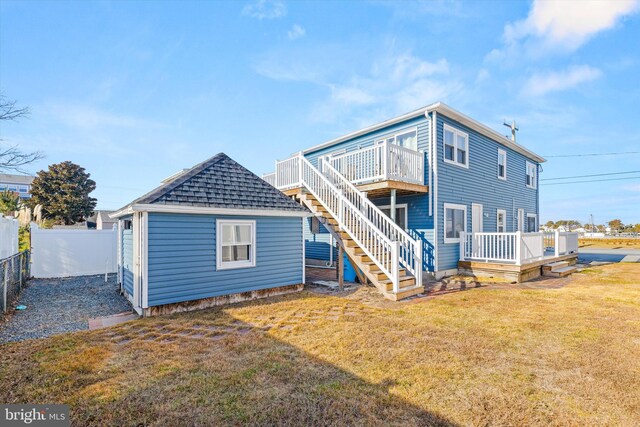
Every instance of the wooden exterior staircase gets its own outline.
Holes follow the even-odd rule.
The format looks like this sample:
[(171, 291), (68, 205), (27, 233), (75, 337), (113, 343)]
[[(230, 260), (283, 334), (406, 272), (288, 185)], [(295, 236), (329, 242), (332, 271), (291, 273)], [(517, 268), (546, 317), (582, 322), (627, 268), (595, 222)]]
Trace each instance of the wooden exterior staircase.
[(296, 197), (315, 214), (337, 239), (350, 259), (365, 277), (378, 288), (385, 297), (392, 300), (402, 299), (425, 292), (422, 283), (422, 242), (411, 237), (376, 206), (349, 181), (328, 163), (322, 163), (322, 172), (316, 168), (301, 154), (288, 160), (287, 168), (276, 172), (280, 180), (286, 175), (289, 188), (297, 189)]

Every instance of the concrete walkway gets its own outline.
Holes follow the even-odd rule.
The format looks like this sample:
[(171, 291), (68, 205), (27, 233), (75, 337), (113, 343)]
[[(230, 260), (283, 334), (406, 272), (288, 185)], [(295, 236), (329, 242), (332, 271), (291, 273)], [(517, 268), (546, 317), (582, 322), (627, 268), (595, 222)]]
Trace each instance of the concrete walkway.
[(640, 249), (631, 249), (621, 248), (617, 249), (603, 248), (579, 248), (579, 262), (586, 264), (593, 262), (605, 262), (609, 263), (626, 262), (640, 262)]

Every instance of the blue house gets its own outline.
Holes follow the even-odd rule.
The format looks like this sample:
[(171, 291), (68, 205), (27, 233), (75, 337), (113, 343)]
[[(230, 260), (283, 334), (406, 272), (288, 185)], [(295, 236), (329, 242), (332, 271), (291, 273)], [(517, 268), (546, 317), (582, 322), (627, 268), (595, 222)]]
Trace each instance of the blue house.
[(352, 263), (387, 297), (395, 300), (423, 292), (422, 279), (428, 275), (438, 278), (463, 270), (468, 273), (521, 281), (544, 273), (569, 274), (577, 253), (577, 236), (561, 234), (547, 235), (538, 232), (539, 210), (538, 174), (544, 159), (523, 146), (442, 103), (436, 103), (303, 150), (288, 159), (276, 162), (276, 171), (262, 177), (286, 194), (295, 197), (312, 211), (322, 227), (310, 220), (305, 223), (306, 254), (328, 263), (331, 243), (343, 247)]
[(112, 214), (111, 218), (117, 218), (119, 229), (119, 279), (122, 289), (137, 312), (145, 316), (194, 309), (302, 290), (305, 278), (303, 231), (309, 213), (306, 209), (222, 153), (209, 159), (164, 181), (164, 184)]

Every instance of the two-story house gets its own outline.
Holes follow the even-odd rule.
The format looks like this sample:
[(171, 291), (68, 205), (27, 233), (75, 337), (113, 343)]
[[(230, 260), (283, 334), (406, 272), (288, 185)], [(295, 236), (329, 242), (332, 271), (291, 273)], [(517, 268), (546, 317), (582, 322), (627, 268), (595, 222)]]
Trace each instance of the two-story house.
[(550, 261), (562, 262), (546, 269), (563, 269), (574, 260), (578, 242), (571, 236), (538, 234), (539, 206), (538, 172), (545, 159), (475, 120), (442, 103), (436, 103), (306, 149), (288, 159), (276, 162), (276, 172), (262, 177), (286, 194), (296, 197), (315, 213), (317, 220), (308, 219), (306, 233), (307, 255), (329, 260), (330, 245), (334, 240), (343, 247), (353, 264), (390, 299), (397, 299), (423, 292), (422, 277), (425, 272), (438, 278), (455, 273), (461, 268), (476, 274), (483, 268), (486, 275), (525, 280), (540, 274)]
[(31, 185), (35, 177), (27, 175), (7, 174), (0, 174), (0, 192), (5, 191), (9, 191), (14, 192), (19, 194), (22, 199), (27, 199), (31, 197), (30, 193)]

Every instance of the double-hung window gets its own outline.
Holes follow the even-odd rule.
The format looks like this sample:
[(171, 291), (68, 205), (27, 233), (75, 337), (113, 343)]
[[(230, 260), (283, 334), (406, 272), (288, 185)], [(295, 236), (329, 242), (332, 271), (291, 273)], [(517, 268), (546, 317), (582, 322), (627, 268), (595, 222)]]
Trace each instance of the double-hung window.
[(466, 232), (467, 214), (467, 207), (463, 205), (452, 204), (444, 203), (444, 216), (445, 228), (444, 243), (455, 243), (460, 241), (460, 232)]
[(217, 252), (216, 250), (217, 269), (224, 269), (252, 267), (256, 265), (256, 222), (251, 220), (217, 220)]
[[(395, 222), (399, 227), (403, 229), (407, 229), (407, 204), (402, 204), (400, 205), (396, 205), (396, 211)], [(391, 216), (391, 208), (388, 204), (387, 206), (379, 206), (382, 212), (390, 218)]]
[(526, 163), (526, 187), (535, 189), (537, 185), (537, 165), (533, 163), (527, 162)]
[(507, 164), (507, 154), (505, 150), (499, 149), (498, 150), (498, 178), (504, 180), (508, 179), (507, 178), (506, 172)]
[(454, 128), (445, 124), (444, 127), (444, 162), (449, 163), (467, 168), (469, 167), (468, 151), (468, 134)]

